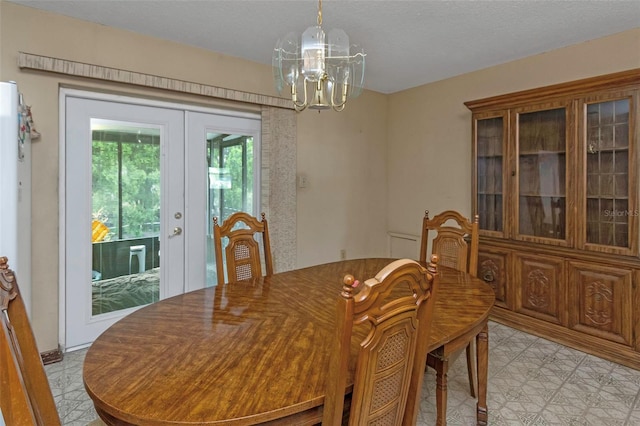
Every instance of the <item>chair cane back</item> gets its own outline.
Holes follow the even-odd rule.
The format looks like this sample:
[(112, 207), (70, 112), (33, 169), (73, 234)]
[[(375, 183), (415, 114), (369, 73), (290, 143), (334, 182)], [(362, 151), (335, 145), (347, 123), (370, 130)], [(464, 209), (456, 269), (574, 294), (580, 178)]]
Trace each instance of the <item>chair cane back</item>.
[(266, 276), (273, 275), (273, 265), (270, 247), (269, 235), (267, 222), (263, 212), (260, 220), (244, 212), (235, 212), (220, 226), (217, 217), (213, 217), (214, 227), (214, 243), (218, 284), (225, 284), (224, 263), (222, 253), (222, 238), (228, 238), (228, 243), (225, 248), (226, 267), (228, 282), (240, 281), (262, 276), (262, 270), (259, 243), (255, 238), (256, 234), (260, 234), (262, 238)]
[[(432, 243), (432, 254), (436, 254), (440, 259), (439, 265), (449, 267), (466, 272), (473, 276), (477, 275), (479, 239), (479, 217), (476, 213), (472, 222), (456, 211), (448, 210), (436, 215), (431, 220), (427, 209), (423, 221), (420, 260), (426, 261), (429, 232), (434, 231), (436, 235)], [(476, 375), (477, 361), (474, 342), (474, 335), (466, 347), (467, 366), (469, 379), (471, 396), (476, 397), (477, 393), (477, 379)], [(436, 362), (435, 355), (430, 353), (427, 360), (428, 365), (438, 370), (440, 363)], [(446, 372), (437, 371), (440, 376)]]
[(1, 329), (0, 336), (0, 409), (7, 425), (42, 426), (57, 426), (61, 424), (41, 358), (34, 337), (14, 273), (8, 266), (8, 261), (6, 257), (0, 257), (0, 307), (2, 311), (0, 317)]
[(365, 281), (360, 291), (356, 293), (354, 276), (346, 275), (338, 302), (336, 336), (336, 346), (332, 353), (328, 374), (323, 413), (322, 425), (327, 426), (341, 425), (347, 414), (345, 409), (345, 393), (350, 364), (351, 345), (354, 326), (368, 327), (368, 334), (363, 341), (358, 340), (359, 346), (347, 424), (354, 426), (369, 425), (414, 425), (416, 421), (427, 353), (427, 343), (431, 327), (435, 294), (437, 290), (437, 256), (426, 270), (414, 260), (400, 259), (389, 264), (374, 277)]

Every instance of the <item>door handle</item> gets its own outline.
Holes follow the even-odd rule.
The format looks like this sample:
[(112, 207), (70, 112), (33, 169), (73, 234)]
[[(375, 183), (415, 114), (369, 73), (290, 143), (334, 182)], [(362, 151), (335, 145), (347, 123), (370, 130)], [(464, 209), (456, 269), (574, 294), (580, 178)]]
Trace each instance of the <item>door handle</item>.
[(173, 232), (170, 236), (169, 234), (169, 238), (183, 234), (182, 233), (182, 228), (180, 227), (175, 227), (173, 230)]

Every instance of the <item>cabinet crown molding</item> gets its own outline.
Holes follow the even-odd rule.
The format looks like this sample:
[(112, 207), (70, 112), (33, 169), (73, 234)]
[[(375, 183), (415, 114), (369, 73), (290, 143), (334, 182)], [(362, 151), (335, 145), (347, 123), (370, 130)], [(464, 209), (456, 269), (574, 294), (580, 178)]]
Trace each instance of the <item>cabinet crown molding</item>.
[(538, 102), (545, 101), (561, 97), (586, 95), (603, 90), (633, 88), (640, 84), (640, 68), (588, 78), (510, 93), (464, 102), (465, 106), (472, 111), (483, 109), (488, 109), (494, 106), (498, 107), (514, 107), (534, 101)]

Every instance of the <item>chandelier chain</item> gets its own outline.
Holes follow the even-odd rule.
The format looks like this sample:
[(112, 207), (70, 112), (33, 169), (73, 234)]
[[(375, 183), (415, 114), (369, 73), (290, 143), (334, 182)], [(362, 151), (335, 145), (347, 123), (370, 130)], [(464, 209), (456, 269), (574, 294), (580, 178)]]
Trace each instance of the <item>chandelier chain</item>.
[(318, 0), (318, 13), (317, 22), (318, 26), (321, 26), (322, 24), (322, 0)]

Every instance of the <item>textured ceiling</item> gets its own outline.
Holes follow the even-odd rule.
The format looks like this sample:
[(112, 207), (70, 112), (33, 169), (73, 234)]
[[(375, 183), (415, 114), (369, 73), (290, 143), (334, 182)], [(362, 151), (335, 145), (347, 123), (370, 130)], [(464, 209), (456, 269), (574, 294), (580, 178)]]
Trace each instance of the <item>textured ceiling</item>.
[[(353, 43), (361, 44), (366, 53), (365, 88), (384, 93), (390, 93), (581, 42), (640, 27), (640, 1), (546, 0), (497, 1), (379, 0), (324, 0), (323, 5), (323, 26), (326, 32), (334, 27), (344, 29)], [(271, 54), (277, 40), (292, 31), (300, 33), (316, 23), (317, 5), (316, 0), (154, 0), (9, 0), (15, 3), (135, 32), (199, 47), (265, 64), (271, 64)]]

